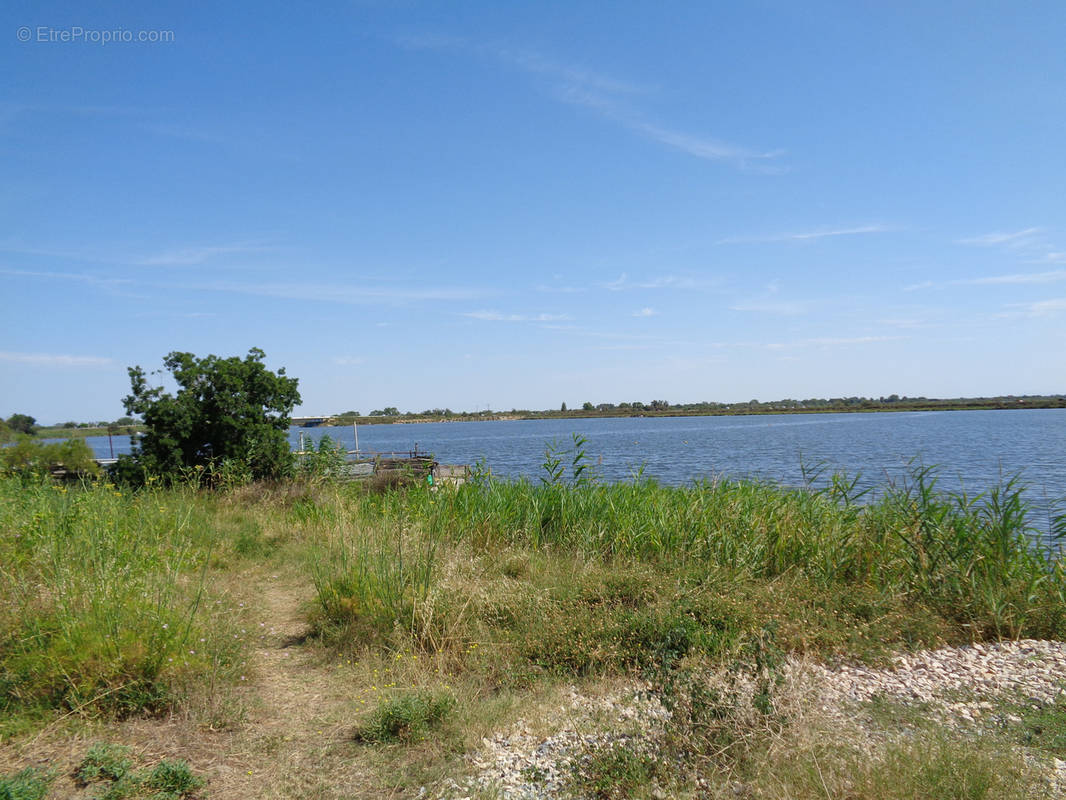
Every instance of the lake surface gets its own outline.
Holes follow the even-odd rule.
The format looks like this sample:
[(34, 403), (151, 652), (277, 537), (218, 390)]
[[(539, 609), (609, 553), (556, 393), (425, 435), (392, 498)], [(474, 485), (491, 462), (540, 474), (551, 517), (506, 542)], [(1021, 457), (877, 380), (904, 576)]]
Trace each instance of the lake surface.
[[(414, 448), (434, 454), (441, 463), (472, 465), (482, 460), (495, 476), (540, 478), (548, 442), (568, 447), (575, 431), (588, 439), (585, 449), (600, 476), (607, 481), (629, 480), (637, 473), (676, 485), (717, 477), (755, 477), (789, 485), (803, 485), (802, 465), (825, 467), (860, 476), (861, 486), (877, 489), (903, 477), (911, 458), (938, 467), (942, 488), (976, 493), (1020, 473), (1034, 505), (1066, 494), (1066, 409), (1025, 410), (868, 413), (652, 418), (573, 419), (369, 425), (358, 426), (359, 446), (363, 451), (408, 451)], [(291, 428), (290, 443), (296, 448), (301, 434), (315, 441), (326, 434), (354, 449), (354, 430), (350, 427)], [(89, 437), (88, 442), (100, 458), (110, 455), (107, 437)], [(114, 453), (129, 452), (128, 437), (113, 437)]]

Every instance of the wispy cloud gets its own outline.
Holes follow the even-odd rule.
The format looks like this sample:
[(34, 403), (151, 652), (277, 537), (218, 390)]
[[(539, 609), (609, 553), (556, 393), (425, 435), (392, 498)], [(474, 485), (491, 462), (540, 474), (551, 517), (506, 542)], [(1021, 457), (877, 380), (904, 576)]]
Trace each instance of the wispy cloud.
[(114, 363), (113, 359), (107, 357), (87, 356), (78, 356), (62, 354), (28, 353), (0, 351), (0, 362), (17, 363), (57, 367), (100, 367), (109, 366)]
[(783, 149), (765, 152), (757, 152), (707, 137), (699, 136), (638, 120), (634, 120), (627, 123), (636, 131), (656, 141), (698, 158), (710, 160), (728, 160), (739, 161), (775, 159), (783, 154)]
[(83, 282), (94, 285), (109, 287), (134, 283), (129, 279), (110, 278), (91, 274), (11, 269), (0, 268), (0, 274), (16, 276), (39, 278), (54, 280)]
[(659, 313), (656, 310), (650, 307), (645, 307), (636, 311), (632, 315), (633, 317), (644, 318), (655, 316)]
[(1024, 304), (1012, 304), (1012, 307), (1018, 309), (1024, 314), (1031, 317), (1038, 317), (1049, 316), (1064, 312), (1066, 312), (1066, 298), (1055, 298)]
[[(1056, 250), (1056, 243), (1050, 241), (1044, 228), (1030, 227), (1012, 232), (994, 232), (973, 237), (956, 240), (958, 244), (991, 248), (996, 248), (1022, 256), (1026, 264), (1066, 264), (1066, 252), (1061, 252), (1061, 245)], [(1045, 282), (1039, 280), (1023, 282)], [(1055, 273), (1043, 273), (1049, 275)]]
[(569, 315), (563, 314), (540, 313), (536, 314), (506, 314), (498, 311), (482, 310), (481, 311), (467, 312), (461, 315), (474, 319), (485, 321), (522, 322), (551, 322), (566, 321), (572, 319)]
[(139, 263), (146, 266), (188, 266), (199, 265), (219, 256), (264, 252), (271, 249), (262, 245), (248, 244), (221, 245), (190, 247), (167, 251), (142, 259)]
[(952, 281), (953, 284), (987, 285), (1012, 284), (1039, 284), (1056, 282), (1066, 280), (1066, 270), (1055, 270), (1046, 272), (1021, 274), (1010, 274)]
[(766, 343), (762, 346), (768, 349), (775, 350), (806, 347), (827, 347), (850, 346), (899, 340), (905, 338), (901, 336), (862, 336), (858, 337), (818, 337), (801, 339), (785, 342)]
[(993, 247), (1025, 256), (1025, 263), (1040, 264), (1066, 264), (1066, 253), (1056, 248), (1056, 244), (1050, 241), (1046, 230), (1036, 226), (1012, 232), (995, 232), (969, 238), (957, 240), (958, 244), (984, 247), (988, 248)]
[(904, 287), (903, 291), (912, 291), (936, 287), (959, 286), (1006, 285), (1021, 285), (1053, 283), (1062, 281), (1066, 281), (1066, 270), (1052, 270), (1043, 272), (1029, 273), (1017, 273), (956, 279), (938, 282), (926, 281)]
[(1042, 258), (1038, 259), (1039, 262), (1050, 263), (1066, 263), (1066, 252), (1060, 252), (1052, 251), (1046, 253)]
[(778, 158), (784, 152), (778, 149), (767, 151), (739, 146), (704, 135), (681, 130), (647, 118), (634, 104), (635, 98), (654, 92), (653, 88), (638, 82), (620, 79), (582, 66), (566, 63), (530, 49), (487, 44), (477, 44), (458, 37), (427, 35), (400, 37), (396, 43), (407, 48), (468, 52), (491, 58), (528, 74), (548, 81), (551, 96), (560, 102), (592, 111), (604, 119), (645, 138), (699, 159), (732, 163), (743, 168), (754, 168), (769, 172), (784, 171), (781, 167), (766, 169), (764, 163)]
[(823, 228), (807, 231), (761, 235), (728, 237), (718, 240), (715, 244), (740, 244), (755, 243), (815, 241), (826, 238), (872, 234), (891, 232), (900, 230), (899, 228), (878, 224), (870, 224), (861, 226), (830, 228)]
[(646, 351), (652, 349), (652, 346), (647, 344), (615, 344), (611, 345), (596, 345), (590, 349), (599, 351)]
[(879, 320), (879, 324), (895, 328), (912, 329), (926, 327), (931, 323), (919, 318), (911, 317), (903, 317), (899, 318), (887, 318)]
[(730, 306), (730, 311), (760, 313), (786, 316), (804, 314), (809, 310), (806, 305), (798, 302), (776, 301), (754, 301), (738, 303)]
[(572, 294), (583, 293), (589, 290), (585, 287), (540, 285), (536, 287), (537, 291), (549, 293)]
[[(640, 332), (636, 333), (631, 330), (621, 331), (611, 331), (597, 330), (574, 325), (547, 324), (542, 326), (544, 329), (563, 331), (571, 335), (584, 337), (595, 340), (603, 340), (621, 344), (634, 345), (624, 349), (645, 349), (652, 346), (665, 347), (686, 347), (695, 346), (695, 342), (679, 339), (658, 334)], [(639, 348), (635, 345), (644, 345)]]
[(0, 133), (5, 133), (9, 128), (13, 128), (18, 118), (33, 115), (55, 115), (85, 117), (137, 118), (143, 116), (147, 111), (142, 107), (98, 106), (84, 105), (65, 105), (0, 103)]
[(527, 72), (554, 78), (564, 86), (575, 87), (602, 92), (608, 95), (642, 94), (650, 91), (650, 87), (640, 83), (620, 79), (576, 65), (564, 63), (532, 50), (519, 48), (484, 46), (482, 50)]
[(612, 291), (617, 291), (637, 289), (695, 289), (706, 288), (715, 285), (715, 281), (702, 280), (687, 276), (666, 275), (640, 280), (631, 280), (627, 273), (622, 273), (618, 278), (612, 281), (602, 284), (601, 287)]
[(922, 290), (934, 287), (936, 285), (932, 280), (928, 280), (908, 285), (903, 287), (902, 290), (906, 292), (910, 292)]
[(128, 256), (102, 252), (96, 249), (88, 247), (72, 249), (36, 246), (9, 242), (0, 244), (0, 252), (55, 259), (96, 263), (123, 264), (133, 263)]
[(354, 305), (363, 305), (381, 302), (456, 301), (477, 299), (492, 293), (484, 289), (460, 287), (444, 287), (348, 286), (328, 284), (280, 283), (251, 284), (230, 282), (175, 284), (165, 288), (232, 293), (256, 296), (263, 296), (296, 301), (313, 301)]
[(201, 265), (219, 257), (270, 252), (275, 248), (256, 242), (240, 242), (211, 245), (198, 245), (169, 249), (147, 255), (134, 252), (128, 247), (114, 247), (107, 249), (91, 246), (68, 248), (29, 245), (9, 241), (0, 244), (0, 252), (53, 259), (125, 266), (190, 266)]
[[(589, 110), (641, 136), (691, 156), (705, 160), (731, 162), (743, 167), (749, 167), (778, 158), (784, 154), (783, 150), (760, 151), (743, 147), (706, 136), (675, 129), (646, 119), (629, 105), (598, 91), (590, 91), (586, 87), (569, 85), (558, 88), (554, 95), (562, 102)], [(764, 171), (786, 171), (782, 166)]]
[(1034, 236), (1040, 233), (1042, 229), (1037, 227), (1032, 227), (1012, 232), (994, 232), (972, 237), (956, 240), (960, 244), (987, 247), (996, 246), (1018, 246), (1031, 243)]
[(134, 316), (138, 318), (172, 318), (191, 319), (210, 318), (219, 316), (214, 312), (179, 312), (157, 311), (145, 311), (137, 312)]
[(162, 136), (200, 143), (225, 145), (234, 143), (234, 140), (210, 131), (188, 126), (169, 123), (142, 123), (139, 128), (150, 133)]
[(149, 287), (157, 289), (217, 292), (276, 298), (297, 301), (314, 301), (352, 305), (364, 305), (379, 302), (404, 302), (463, 301), (476, 300), (496, 293), (484, 288), (377, 285), (346, 286), (335, 284), (289, 283), (190, 282), (166, 283), (104, 277), (90, 274), (6, 269), (0, 267), (0, 274), (82, 282), (104, 287), (131, 286)]

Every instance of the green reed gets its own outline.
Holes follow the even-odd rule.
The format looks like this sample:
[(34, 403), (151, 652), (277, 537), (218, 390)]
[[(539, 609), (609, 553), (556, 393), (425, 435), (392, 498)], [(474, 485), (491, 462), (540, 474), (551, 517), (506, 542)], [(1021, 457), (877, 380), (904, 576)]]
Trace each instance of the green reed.
[(181, 685), (206, 674), (215, 675), (240, 666), (241, 649), (215, 605), (206, 606), (203, 583), (214, 533), (203, 506), (190, 491), (146, 489), (136, 495), (105, 484), (70, 487), (8, 477), (0, 481), (0, 691), (0, 709), (11, 712), (54, 709), (85, 710), (122, 714), (168, 708), (175, 702)]
[(854, 478), (832, 475), (825, 488), (792, 489), (757, 481), (710, 480), (683, 487), (669, 487), (648, 480), (619, 484), (550, 480), (540, 482), (481, 480), (450, 491), (363, 496), (358, 513), (384, 519), (401, 512), (437, 537), (574, 553), (599, 561), (638, 560), (656, 563), (724, 568), (762, 579), (794, 573), (832, 590), (860, 585), (934, 608), (938, 614), (975, 636), (1055, 635), (1066, 632), (1066, 578), (1059, 552), (1041, 547), (1023, 485), (1014, 477), (976, 496), (940, 490), (935, 469), (915, 464), (904, 481), (888, 486), (879, 498), (868, 503)]

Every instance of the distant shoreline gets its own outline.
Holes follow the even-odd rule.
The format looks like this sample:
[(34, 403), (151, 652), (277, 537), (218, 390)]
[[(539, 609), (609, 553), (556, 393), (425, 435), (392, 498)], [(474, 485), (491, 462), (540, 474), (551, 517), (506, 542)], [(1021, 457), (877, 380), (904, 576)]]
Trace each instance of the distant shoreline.
[(1023, 400), (1008, 402), (942, 404), (935, 400), (927, 403), (856, 407), (788, 408), (769, 407), (756, 409), (675, 409), (607, 412), (582, 410), (541, 412), (490, 412), (453, 414), (449, 416), (435, 415), (365, 416), (350, 418), (334, 418), (330, 421), (306, 427), (347, 427), (352, 425), (407, 424), (490, 421), (520, 421), (552, 419), (668, 418), (673, 417), (797, 415), (810, 414), (857, 413), (885, 413), (976, 410), (1025, 410), (1066, 408), (1066, 397), (1035, 401)]
[[(594, 419), (721, 416), (755, 416), (797, 414), (870, 413), (978, 410), (1021, 410), (1066, 408), (1066, 395), (945, 400), (919, 399), (888, 403), (864, 400), (858, 404), (830, 405), (815, 407), (790, 407), (771, 402), (752, 407), (746, 404), (732, 404), (726, 407), (684, 405), (659, 409), (616, 408), (612, 410), (595, 410), (577, 409), (562, 411), (459, 412), (447, 415), (435, 414), (405, 414), (386, 416), (330, 417), (323, 423), (302, 426), (294, 422), (295, 427), (347, 427), (353, 425), (414, 424), (449, 422), (502, 421), (519, 421), (549, 419)], [(109, 426), (82, 427), (56, 426), (41, 426), (36, 431), (37, 438), (82, 438), (109, 435)], [(110, 432), (115, 438), (144, 432), (144, 425), (111, 426)]]

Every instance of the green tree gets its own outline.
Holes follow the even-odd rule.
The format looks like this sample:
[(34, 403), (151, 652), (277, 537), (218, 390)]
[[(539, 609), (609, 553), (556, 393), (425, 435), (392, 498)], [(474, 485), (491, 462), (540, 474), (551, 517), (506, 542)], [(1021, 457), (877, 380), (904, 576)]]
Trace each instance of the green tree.
[(560, 411), (563, 412), (567, 412), (567, 405), (564, 401), (561, 405)]
[(7, 426), (16, 433), (20, 433), (29, 435), (33, 435), (36, 430), (36, 421), (34, 417), (24, 414), (20, 414), (16, 413), (7, 419)]
[(211, 471), (237, 468), (252, 479), (277, 478), (291, 471), (292, 459), (286, 436), (293, 407), (300, 402), (297, 379), (286, 377), (284, 367), (273, 373), (263, 366), (264, 351), (253, 347), (242, 361), (240, 357), (220, 358), (211, 354), (203, 359), (186, 352), (171, 352), (163, 361), (179, 388), (174, 396), (159, 387), (149, 387), (145, 371), (139, 366), (128, 368), (132, 392), (122, 401), (127, 413), (141, 417), (146, 430), (138, 441), (134, 458), (146, 473), (173, 478), (188, 468), (203, 467)]
[(595, 406), (590, 402), (586, 401), (581, 408), (585, 411), (591, 411), (595, 410)]

